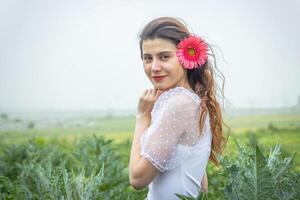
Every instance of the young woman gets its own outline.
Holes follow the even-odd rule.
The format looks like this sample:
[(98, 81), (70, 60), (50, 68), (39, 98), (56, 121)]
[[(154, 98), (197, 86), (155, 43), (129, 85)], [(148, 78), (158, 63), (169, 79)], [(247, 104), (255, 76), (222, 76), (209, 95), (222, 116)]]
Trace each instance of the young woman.
[(215, 57), (208, 44), (201, 38), (189, 32), (185, 25), (175, 18), (161, 17), (149, 22), (144, 28), (140, 36), (140, 49), (145, 73), (153, 85), (154, 89), (145, 90), (139, 100), (136, 120), (135, 131), (132, 144), (129, 167), (129, 180), (134, 189), (141, 189), (149, 186), (148, 200), (169, 200), (178, 199), (174, 193), (196, 197), (207, 187), (207, 178), (205, 174), (206, 165), (209, 159), (217, 165), (216, 154), (221, 153), (225, 139), (222, 127), (223, 121), (219, 104), (216, 99), (216, 84), (214, 78), (214, 67), (209, 59)]

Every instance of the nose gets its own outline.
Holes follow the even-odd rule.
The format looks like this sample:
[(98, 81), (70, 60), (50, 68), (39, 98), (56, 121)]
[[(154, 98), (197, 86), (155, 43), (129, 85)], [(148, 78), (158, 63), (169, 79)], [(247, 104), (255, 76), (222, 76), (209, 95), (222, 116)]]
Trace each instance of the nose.
[(151, 70), (154, 72), (157, 72), (161, 70), (162, 68), (160, 62), (155, 59), (154, 58), (151, 66)]

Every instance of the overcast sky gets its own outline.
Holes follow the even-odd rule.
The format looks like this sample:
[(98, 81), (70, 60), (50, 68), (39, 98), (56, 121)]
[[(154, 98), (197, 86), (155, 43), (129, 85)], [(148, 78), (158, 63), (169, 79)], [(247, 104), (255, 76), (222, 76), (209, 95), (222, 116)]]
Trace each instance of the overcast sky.
[(201, 36), (219, 49), (219, 58), (223, 54), (224, 60), (219, 61), (219, 67), (226, 77), (225, 94), (234, 107), (278, 107), (295, 105), (300, 94), (300, 28), (299, 24), (300, 14), (300, 3), (296, 0), (280, 1), (276, 0), (260, 1), (244, 1), (178, 0), (169, 1), (155, 0), (146, 1), (140, 0), (86, 0), (0, 0), (0, 110), (37, 110), (54, 109), (58, 110), (79, 109), (101, 109), (105, 108), (118, 109), (136, 108), (138, 98), (144, 89), (152, 87), (145, 75), (139, 55), (138, 35), (145, 24), (156, 17), (169, 16), (182, 18), (189, 26), (193, 32)]

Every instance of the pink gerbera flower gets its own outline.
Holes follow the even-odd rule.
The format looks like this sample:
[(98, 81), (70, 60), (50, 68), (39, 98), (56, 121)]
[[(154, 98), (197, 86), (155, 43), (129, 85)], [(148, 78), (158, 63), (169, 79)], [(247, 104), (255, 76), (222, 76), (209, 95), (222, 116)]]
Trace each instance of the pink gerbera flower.
[(176, 54), (179, 59), (180, 62), (183, 66), (184, 67), (188, 69), (198, 68), (199, 67), (205, 63), (208, 57), (208, 45), (199, 37), (195, 36), (191, 36), (189, 37), (184, 39), (177, 45), (177, 49)]

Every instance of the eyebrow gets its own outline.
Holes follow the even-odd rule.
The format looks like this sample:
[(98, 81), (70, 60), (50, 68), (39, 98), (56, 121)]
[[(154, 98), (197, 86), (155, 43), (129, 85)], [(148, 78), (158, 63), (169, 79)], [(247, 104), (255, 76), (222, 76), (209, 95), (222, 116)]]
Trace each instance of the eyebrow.
[[(158, 53), (155, 55), (159, 55), (157, 56), (168, 53), (172, 53), (172, 51), (163, 51)], [(151, 54), (146, 53), (144, 54), (142, 55), (144, 56), (151, 56)]]

